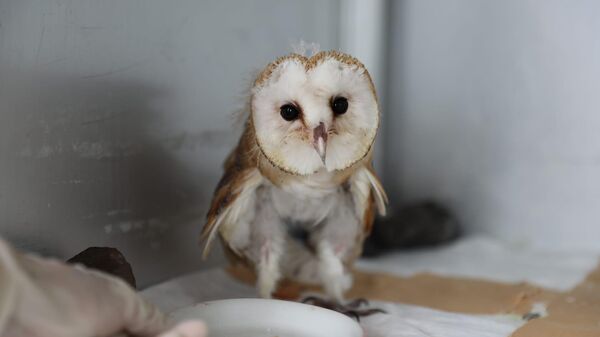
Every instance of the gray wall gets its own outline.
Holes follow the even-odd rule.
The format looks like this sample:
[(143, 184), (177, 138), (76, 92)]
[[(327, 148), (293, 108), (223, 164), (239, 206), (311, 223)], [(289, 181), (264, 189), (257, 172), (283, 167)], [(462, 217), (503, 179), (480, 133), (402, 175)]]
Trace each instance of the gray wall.
[[(344, 31), (340, 31), (340, 14), (347, 4), (336, 1), (196, 1), (0, 0), (0, 232), (19, 247), (65, 258), (91, 245), (118, 246), (130, 259), (142, 286), (197, 268), (212, 266), (220, 260), (219, 253), (204, 264), (200, 259), (197, 238), (214, 185), (219, 178), (221, 162), (238, 137), (231, 113), (242, 106), (244, 93), (255, 72), (275, 57), (289, 51), (291, 42), (301, 39), (320, 42), (323, 48), (336, 48)], [(470, 232), (483, 232), (514, 241), (564, 247), (597, 248), (600, 235), (600, 113), (600, 4), (595, 1), (547, 0), (471, 1), (467, 0), (433, 1), (392, 1), (389, 12), (389, 62), (380, 79), (387, 78), (382, 165), (385, 182), (395, 204), (433, 196), (455, 210)]]
[(600, 1), (543, 0), (473, 1), (466, 0), (436, 1), (393, 1), (392, 9), (390, 82), (386, 140), (387, 150), (386, 183), (396, 199), (409, 201), (432, 196), (451, 205), (471, 232), (486, 232), (514, 241), (552, 247), (600, 248), (600, 222)]
[(275, 57), (289, 52), (291, 43), (301, 39), (319, 42), (323, 48), (336, 48), (338, 19), (337, 1), (188, 1), (2, 0), (0, 4), (0, 234), (22, 248), (67, 258), (89, 246), (114, 246), (120, 248), (131, 262), (142, 286), (197, 268), (215, 264), (219, 254), (206, 264), (201, 262), (198, 237), (210, 197), (220, 175), (220, 164), (237, 139), (238, 129), (233, 128), (232, 113), (242, 106), (244, 94), (254, 73)]

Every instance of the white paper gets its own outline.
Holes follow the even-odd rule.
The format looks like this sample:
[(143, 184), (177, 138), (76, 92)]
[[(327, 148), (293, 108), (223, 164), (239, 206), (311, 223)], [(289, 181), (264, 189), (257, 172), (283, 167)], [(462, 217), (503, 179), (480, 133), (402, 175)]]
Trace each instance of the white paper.
[(385, 309), (389, 314), (378, 314), (361, 319), (361, 324), (365, 330), (367, 337), (507, 337), (526, 322), (519, 317), (514, 315), (475, 315), (454, 313), (430, 309), (417, 306), (391, 303), (373, 302), (373, 306)]
[(384, 272), (402, 276), (409, 276), (422, 272), (428, 272), (440, 275), (448, 276), (478, 278), (486, 280), (512, 283), (519, 282), (525, 282), (555, 290), (564, 291), (571, 289), (583, 280), (587, 274), (597, 266), (600, 255), (588, 252), (548, 251), (535, 250), (526, 246), (506, 244), (494, 239), (483, 237), (467, 237), (449, 245), (440, 247), (397, 252), (374, 259), (362, 259), (357, 264), (358, 269), (377, 272)]

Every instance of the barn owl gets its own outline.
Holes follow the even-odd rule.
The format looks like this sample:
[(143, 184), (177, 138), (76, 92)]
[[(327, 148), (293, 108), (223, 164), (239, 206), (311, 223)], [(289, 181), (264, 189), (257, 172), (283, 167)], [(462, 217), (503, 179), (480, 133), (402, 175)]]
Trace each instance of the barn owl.
[(337, 51), (317, 52), (309, 57), (294, 53), (277, 59), (260, 72), (251, 89), (247, 120), (239, 142), (225, 161), (223, 175), (215, 191), (202, 234), (205, 241), (204, 256), (217, 236), (221, 238), (228, 256), (253, 268), (257, 276), (257, 289), (260, 296), (269, 298), (276, 289), (279, 279), (284, 278), (312, 284), (320, 284), (330, 299), (341, 303), (345, 291), (352, 285), (349, 268), (361, 252), (363, 241), (370, 232), (376, 211), (385, 214), (387, 196), (371, 165), (373, 146), (380, 121), (380, 113), (374, 85), (364, 65), (352, 56)]

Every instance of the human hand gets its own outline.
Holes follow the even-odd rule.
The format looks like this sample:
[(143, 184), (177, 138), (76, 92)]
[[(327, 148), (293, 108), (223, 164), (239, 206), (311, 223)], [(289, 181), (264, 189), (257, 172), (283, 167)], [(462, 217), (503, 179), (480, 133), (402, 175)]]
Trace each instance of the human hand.
[(7, 337), (43, 337), (92, 337), (111, 336), (122, 331), (134, 336), (187, 337), (205, 337), (205, 328), (201, 322), (184, 322), (169, 330), (165, 316), (155, 307), (143, 299), (130, 286), (120, 279), (79, 266), (70, 266), (59, 261), (30, 255), (20, 255), (0, 239), (0, 335)]

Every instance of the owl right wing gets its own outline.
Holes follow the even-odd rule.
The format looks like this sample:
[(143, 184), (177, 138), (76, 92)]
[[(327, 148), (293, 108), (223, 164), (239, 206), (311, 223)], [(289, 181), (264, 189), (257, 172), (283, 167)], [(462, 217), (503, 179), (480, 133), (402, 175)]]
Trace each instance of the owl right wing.
[(240, 216), (246, 212), (249, 207), (253, 207), (253, 202), (256, 189), (265, 181), (259, 170), (257, 164), (257, 155), (260, 150), (257, 149), (254, 140), (253, 130), (248, 123), (238, 145), (227, 158), (224, 164), (224, 173), (215, 190), (211, 204), (207, 216), (207, 220), (201, 235), (201, 240), (205, 242), (203, 253), (205, 259), (210, 250), (212, 243), (219, 232), (223, 233), (223, 226), (228, 227), (237, 223)]
[(207, 217), (207, 221), (202, 232), (201, 237), (205, 244), (203, 252), (204, 259), (209, 252), (213, 241), (222, 226), (237, 223), (240, 215), (246, 212), (249, 207), (253, 207), (253, 201), (256, 188), (262, 184), (264, 179), (257, 168), (255, 168), (232, 173), (226, 172), (219, 183), (215, 192)]

